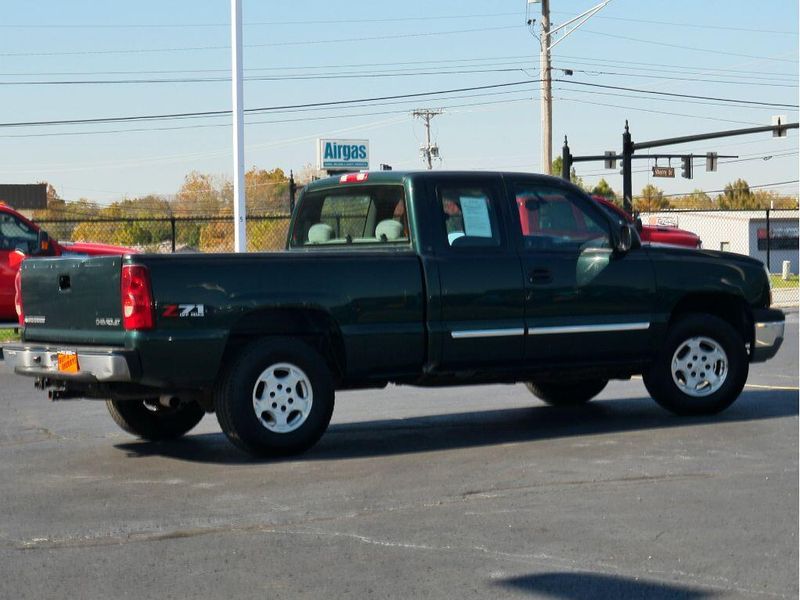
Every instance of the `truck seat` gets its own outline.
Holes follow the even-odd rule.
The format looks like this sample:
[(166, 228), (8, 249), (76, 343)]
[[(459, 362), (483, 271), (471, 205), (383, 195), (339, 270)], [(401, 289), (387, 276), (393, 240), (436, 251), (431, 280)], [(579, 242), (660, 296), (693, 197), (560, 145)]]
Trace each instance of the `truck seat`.
[(308, 242), (312, 244), (325, 243), (331, 240), (334, 236), (334, 230), (330, 225), (323, 223), (317, 223), (310, 227), (308, 233)]
[(393, 219), (387, 219), (378, 223), (375, 230), (375, 236), (378, 240), (385, 241), (395, 241), (403, 238), (403, 224)]

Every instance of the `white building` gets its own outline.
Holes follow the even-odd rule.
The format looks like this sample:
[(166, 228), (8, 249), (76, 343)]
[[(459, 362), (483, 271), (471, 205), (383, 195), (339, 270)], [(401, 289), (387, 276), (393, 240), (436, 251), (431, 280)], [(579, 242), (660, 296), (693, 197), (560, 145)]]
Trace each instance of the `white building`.
[[(647, 225), (670, 226), (690, 231), (701, 237), (703, 249), (719, 250), (747, 255), (767, 263), (767, 220), (766, 210), (741, 211), (670, 211), (641, 214), (642, 222)], [(769, 262), (770, 272), (780, 273), (782, 262), (788, 259), (791, 263), (791, 273), (798, 274), (798, 221), (800, 211), (772, 209), (769, 214), (770, 241)]]

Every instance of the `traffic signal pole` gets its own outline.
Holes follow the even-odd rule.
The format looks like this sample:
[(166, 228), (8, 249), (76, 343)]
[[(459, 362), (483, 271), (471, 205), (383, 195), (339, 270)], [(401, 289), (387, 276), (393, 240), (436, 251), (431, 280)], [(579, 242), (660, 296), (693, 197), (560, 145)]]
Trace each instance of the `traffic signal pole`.
[[(695, 155), (690, 154), (651, 154), (640, 156), (634, 156), (635, 150), (640, 150), (705, 140), (767, 132), (780, 134), (790, 129), (798, 129), (798, 122), (783, 124), (779, 122), (775, 125), (720, 131), (634, 143), (626, 120), (622, 143), (622, 154), (608, 152), (603, 155), (573, 156), (570, 151), (566, 136), (562, 153), (562, 178), (570, 181), (570, 173), (572, 165), (576, 162), (602, 161), (615, 164), (616, 160), (622, 160), (623, 190), (623, 207), (626, 212), (632, 214), (632, 160), (637, 159), (648, 160), (662, 158), (680, 158), (684, 165), (684, 176), (690, 179), (692, 175), (691, 162)], [(705, 158), (711, 158), (711, 164), (716, 165), (716, 158), (737, 158), (733, 155), (719, 155), (715, 153), (708, 153)], [(616, 168), (608, 165), (607, 168)]]

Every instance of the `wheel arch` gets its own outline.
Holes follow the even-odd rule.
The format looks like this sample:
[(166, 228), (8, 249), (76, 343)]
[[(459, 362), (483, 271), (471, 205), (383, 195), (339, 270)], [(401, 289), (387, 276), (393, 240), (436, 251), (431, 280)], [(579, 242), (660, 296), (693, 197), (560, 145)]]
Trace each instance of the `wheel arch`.
[(333, 317), (323, 309), (299, 308), (275, 308), (250, 311), (238, 319), (231, 327), (221, 363), (223, 369), (241, 350), (254, 341), (270, 337), (290, 337), (302, 340), (307, 343), (324, 357), (335, 381), (341, 380), (346, 372), (346, 357), (342, 333)]
[(694, 293), (686, 296), (676, 303), (670, 314), (669, 326), (684, 315), (696, 313), (709, 314), (717, 317), (729, 323), (742, 337), (746, 344), (752, 344), (754, 335), (752, 311), (743, 298), (732, 294), (722, 293)]

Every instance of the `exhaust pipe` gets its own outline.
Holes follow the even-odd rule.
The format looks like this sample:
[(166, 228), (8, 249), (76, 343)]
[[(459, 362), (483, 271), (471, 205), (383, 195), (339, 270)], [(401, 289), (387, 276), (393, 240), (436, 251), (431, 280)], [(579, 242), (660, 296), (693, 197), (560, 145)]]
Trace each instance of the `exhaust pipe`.
[(52, 401), (75, 399), (83, 398), (84, 396), (79, 393), (61, 388), (63, 389), (52, 389), (48, 390), (48, 398)]

